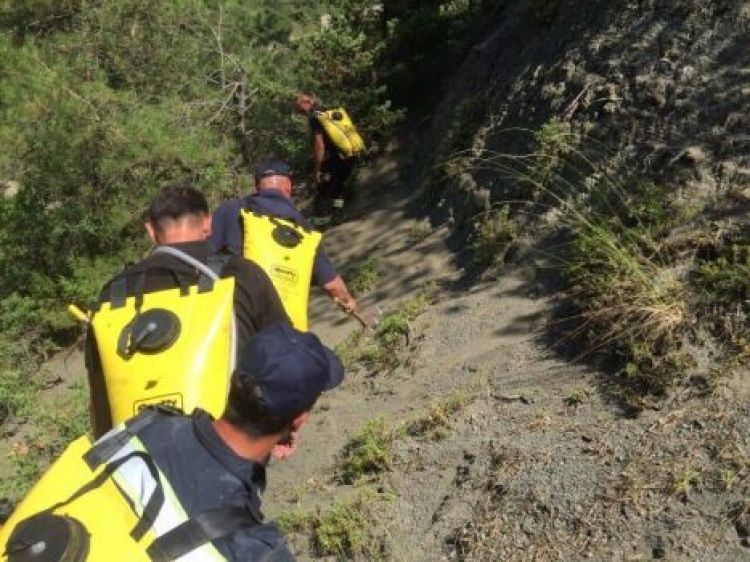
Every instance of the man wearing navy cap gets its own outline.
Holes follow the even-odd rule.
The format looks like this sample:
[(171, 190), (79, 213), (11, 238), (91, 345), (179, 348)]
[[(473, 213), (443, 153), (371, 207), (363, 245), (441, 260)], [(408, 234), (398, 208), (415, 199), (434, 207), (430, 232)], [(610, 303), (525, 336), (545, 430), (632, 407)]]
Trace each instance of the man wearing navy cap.
[[(225, 202), (217, 208), (212, 217), (210, 241), (217, 251), (228, 251), (236, 255), (243, 255), (244, 235), (252, 236), (252, 232), (245, 234), (241, 217), (241, 210), (252, 210), (272, 216), (290, 220), (308, 230), (313, 230), (312, 226), (296, 208), (292, 200), (292, 184), (290, 167), (281, 159), (269, 159), (259, 163), (255, 169), (256, 193), (246, 197)], [(319, 244), (316, 251), (312, 268), (311, 283), (322, 288), (347, 311), (354, 311), (357, 307), (356, 301), (349, 292), (344, 281)]]
[[(293, 446), (294, 436), (308, 418), (310, 411), (321, 394), (338, 386), (343, 381), (344, 369), (337, 356), (312, 333), (299, 331), (281, 322), (262, 331), (242, 350), (238, 365), (232, 377), (226, 410), (220, 419), (214, 420), (205, 411), (197, 410), (190, 417), (152, 409), (133, 420), (150, 419), (147, 423), (133, 423), (102, 438), (93, 448), (110, 452), (110, 459), (123, 458), (129, 449), (144, 450), (156, 466), (166, 500), (158, 511), (151, 513), (156, 540), (147, 548), (152, 560), (174, 560), (189, 553), (197, 559), (208, 559), (289, 561), (294, 559), (280, 530), (274, 523), (263, 523), (260, 495), (266, 486), (266, 466), (271, 457), (286, 457)], [(149, 511), (150, 498), (156, 494), (149, 491), (148, 478), (138, 477), (130, 501), (136, 510)], [(117, 482), (128, 481), (128, 462), (114, 472)], [(124, 432), (130, 437), (130, 441), (117, 440)]]

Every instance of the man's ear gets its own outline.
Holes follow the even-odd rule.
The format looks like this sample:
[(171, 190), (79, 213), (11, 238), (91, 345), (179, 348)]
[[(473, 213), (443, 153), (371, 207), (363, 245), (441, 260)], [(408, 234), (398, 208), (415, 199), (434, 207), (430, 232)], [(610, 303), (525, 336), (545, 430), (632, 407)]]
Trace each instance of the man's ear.
[(145, 224), (144, 222), (144, 227), (148, 235), (148, 236), (152, 243), (157, 244), (158, 244), (158, 242), (155, 231), (154, 225), (149, 221), (148, 220)]
[(309, 419), (310, 414), (309, 410), (300, 414), (296, 417), (292, 423), (292, 431), (298, 431), (303, 424)]
[(210, 214), (205, 216), (203, 224), (203, 231), (207, 239), (211, 234), (212, 230), (212, 217)]

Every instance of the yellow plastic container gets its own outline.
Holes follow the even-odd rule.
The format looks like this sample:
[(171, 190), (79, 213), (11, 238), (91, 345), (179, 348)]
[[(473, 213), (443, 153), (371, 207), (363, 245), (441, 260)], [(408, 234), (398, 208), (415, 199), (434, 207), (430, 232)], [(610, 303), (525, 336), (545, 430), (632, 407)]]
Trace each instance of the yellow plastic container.
[(339, 107), (322, 111), (317, 111), (315, 115), (324, 130), (343, 158), (349, 158), (364, 153), (365, 149), (365, 144), (347, 112), (343, 107)]
[(306, 331), (308, 326), (307, 313), (311, 279), (315, 255), (322, 236), (320, 232), (306, 229), (291, 221), (250, 211), (242, 210), (241, 215), (243, 223), (243, 256), (257, 263), (268, 275), (277, 291), (294, 327), (301, 331)]
[[(222, 414), (225, 406), (235, 354), (233, 307), (234, 278), (216, 280), (212, 290), (200, 293), (196, 286), (189, 287), (189, 295), (181, 295), (179, 288), (144, 294), (140, 312), (136, 312), (135, 297), (128, 298), (124, 306), (114, 308), (107, 302), (91, 316), (91, 326), (100, 357), (112, 416), (112, 424), (116, 425), (135, 415), (146, 405), (160, 403), (179, 408), (188, 414), (198, 406), (217, 417)], [(137, 350), (131, 353), (123, 353), (128, 347), (128, 341), (140, 336), (131, 329), (140, 315), (142, 327), (149, 327), (149, 310), (175, 315), (178, 320), (177, 333), (167, 334), (175, 340), (165, 349), (153, 352)]]
[[(43, 526), (42, 536), (45, 540), (31, 548), (56, 549), (64, 555), (55, 559), (76, 562), (80, 560), (124, 562), (149, 561), (145, 548), (153, 541), (154, 535), (151, 530), (138, 542), (131, 538), (130, 532), (138, 522), (138, 518), (111, 479), (106, 479), (102, 484), (63, 506), (53, 510), (54, 515), (65, 515), (74, 519), (81, 524), (80, 531), (68, 535), (52, 532), (50, 525)], [(8, 541), (14, 531), (24, 520), (68, 499), (83, 486), (93, 480), (104, 468), (92, 471), (82, 458), (91, 446), (90, 440), (84, 436), (73, 442), (36, 485), (0, 530), (0, 561), (29, 560), (34, 558), (24, 558), (24, 551), (10, 554)]]

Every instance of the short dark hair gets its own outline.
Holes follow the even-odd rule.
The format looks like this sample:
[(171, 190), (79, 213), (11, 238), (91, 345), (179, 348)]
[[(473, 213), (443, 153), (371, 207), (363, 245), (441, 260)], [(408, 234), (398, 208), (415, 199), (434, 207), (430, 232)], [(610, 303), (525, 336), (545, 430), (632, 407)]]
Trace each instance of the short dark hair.
[(207, 200), (201, 191), (187, 182), (178, 182), (163, 188), (153, 199), (146, 213), (146, 219), (158, 228), (164, 219), (178, 220), (186, 216), (192, 215), (196, 216), (203, 215), (208, 215), (209, 211)]
[(249, 436), (258, 438), (281, 433), (291, 428), (294, 421), (302, 412), (286, 415), (273, 414), (268, 412), (262, 392), (258, 385), (248, 377), (234, 373), (231, 378), (228, 400), (222, 418)]

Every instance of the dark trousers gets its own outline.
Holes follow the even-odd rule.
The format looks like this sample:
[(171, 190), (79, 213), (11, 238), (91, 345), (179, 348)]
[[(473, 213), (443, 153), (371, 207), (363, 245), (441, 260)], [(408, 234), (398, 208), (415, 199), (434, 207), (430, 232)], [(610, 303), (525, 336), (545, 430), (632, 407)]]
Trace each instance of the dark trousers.
[(355, 158), (341, 159), (337, 155), (328, 158), (322, 163), (321, 170), (321, 182), (318, 184), (315, 201), (315, 212), (322, 214), (329, 213), (334, 210), (334, 201), (338, 200), (349, 199), (347, 189), (347, 181), (351, 175), (354, 167), (355, 162)]

